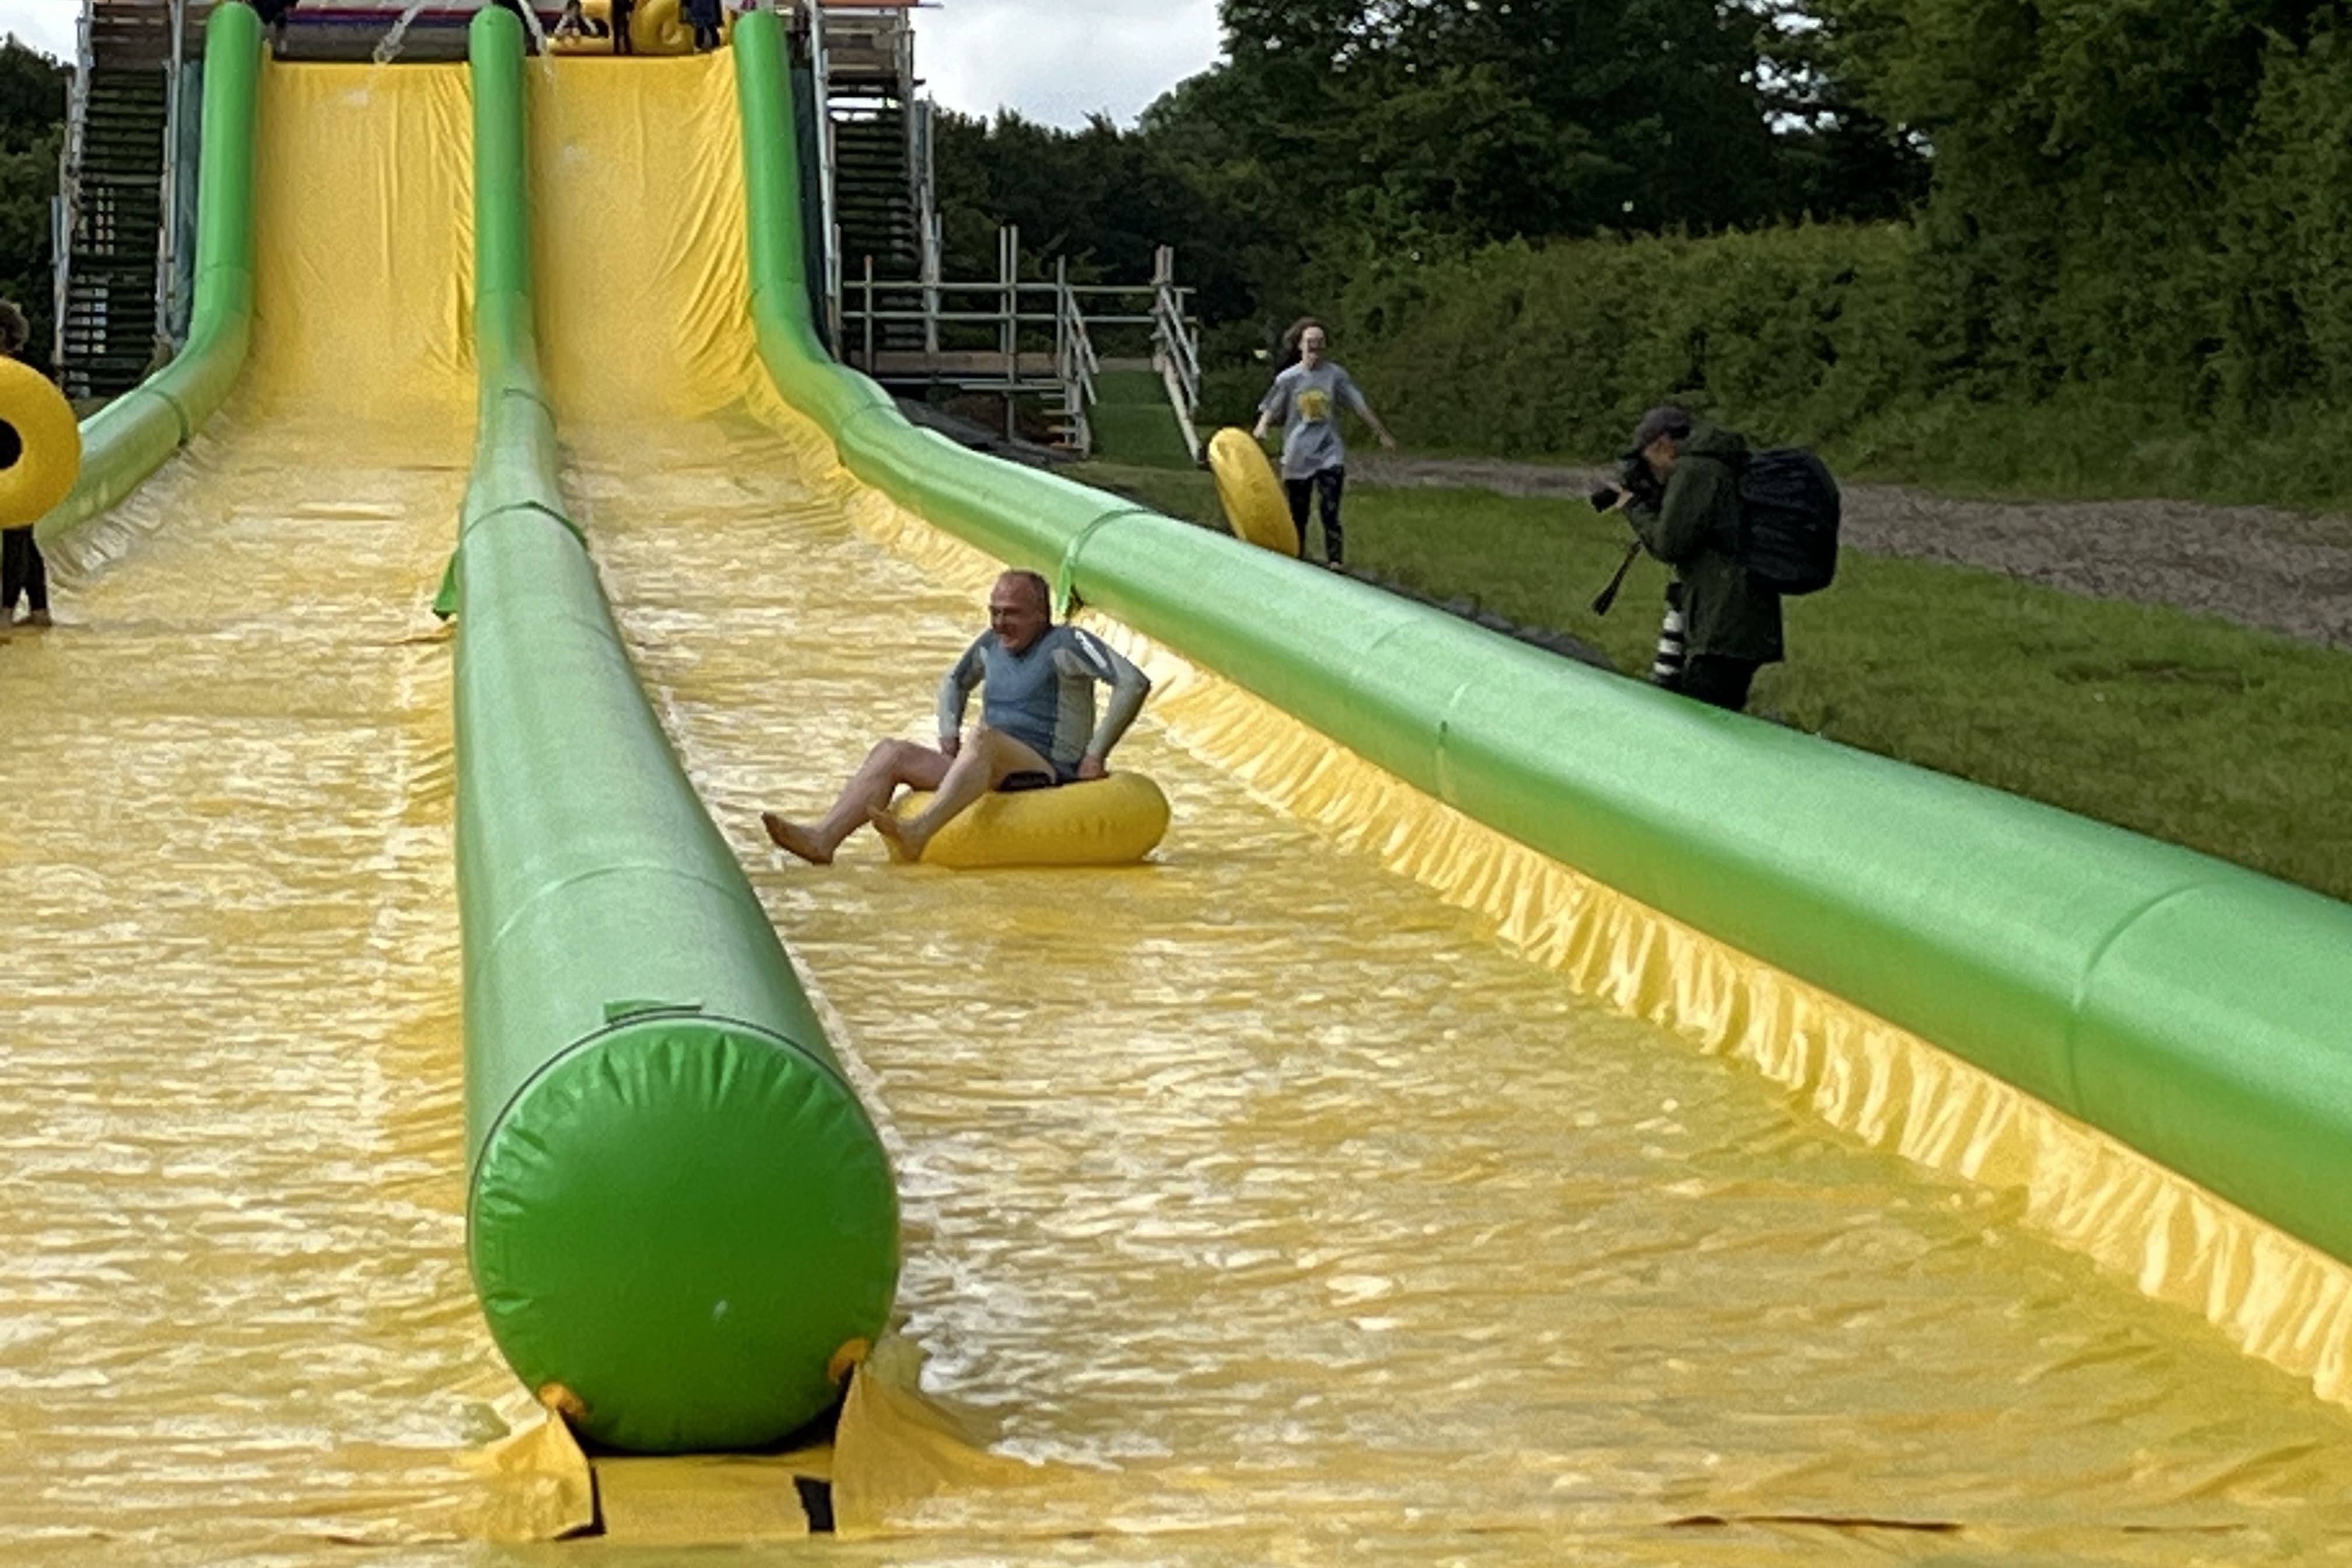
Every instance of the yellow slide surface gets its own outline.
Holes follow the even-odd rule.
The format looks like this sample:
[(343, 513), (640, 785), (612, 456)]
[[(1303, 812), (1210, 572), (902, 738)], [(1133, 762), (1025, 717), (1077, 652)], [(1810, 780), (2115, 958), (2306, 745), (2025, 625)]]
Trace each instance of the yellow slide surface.
[(257, 216), (261, 249), (254, 359), (232, 407), (66, 560), (54, 557), (59, 625), (0, 652), (0, 1563), (38, 1564), (352, 1560), (336, 1539), (383, 1543), (459, 1537), (466, 1496), (449, 1455), (524, 1415), (473, 1308), (464, 1261), (447, 647), (426, 610), (447, 553), (470, 451), (474, 373), (461, 322), (470, 274), (468, 101), (463, 70), (300, 67), (265, 73)]
[[(1115, 761), (1162, 784), (1176, 822), (1153, 864), (1121, 870), (956, 873), (891, 865), (869, 836), (819, 870), (770, 851), (757, 813), (815, 809), (879, 734), (928, 736), (935, 682), (977, 629), (989, 567), (861, 489), (760, 383), (741, 309), (744, 246), (729, 60), (565, 58), (532, 65), (542, 340), (570, 464), (565, 479), (657, 710), (796, 956), (893, 1148), (907, 1218), (901, 1329), (934, 1399), (984, 1419), (1002, 1455), (1042, 1465), (1031, 1485), (924, 1489), (917, 1477), (860, 1476), (861, 1562), (1790, 1563), (1919, 1562), (2259, 1563), (2325, 1557), (2352, 1533), (2352, 1415), (2020, 1224), (2018, 1202), (1860, 1146), (1751, 1070), (1581, 998), (1469, 914), (1265, 800), (1198, 753), (1209, 681), (1174, 668)], [(446, 653), (425, 610), (450, 543), (470, 432), (463, 76), (436, 68), (273, 68), (267, 78), (257, 360), (238, 405), (99, 535), (54, 632), (2, 649), (0, 1109), (0, 1562), (487, 1562), (457, 1456), (525, 1421), (464, 1282)], [(805, 1562), (781, 1545), (723, 1562)]]

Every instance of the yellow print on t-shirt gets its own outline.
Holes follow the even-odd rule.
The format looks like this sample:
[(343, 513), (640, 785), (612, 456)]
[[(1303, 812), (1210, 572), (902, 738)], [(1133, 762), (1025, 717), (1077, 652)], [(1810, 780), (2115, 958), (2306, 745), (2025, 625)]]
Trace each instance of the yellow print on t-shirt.
[(1328, 420), (1331, 415), (1331, 395), (1328, 391), (1318, 388), (1302, 390), (1296, 397), (1298, 418), (1304, 423), (1317, 423)]

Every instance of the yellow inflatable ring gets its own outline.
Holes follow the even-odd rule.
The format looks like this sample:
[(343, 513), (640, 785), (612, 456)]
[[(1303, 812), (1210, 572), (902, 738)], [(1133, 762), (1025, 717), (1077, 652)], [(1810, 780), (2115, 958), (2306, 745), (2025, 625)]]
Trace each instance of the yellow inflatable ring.
[(1285, 490), (1269, 459), (1254, 437), (1242, 429), (1229, 427), (1219, 430), (1209, 443), (1208, 458), (1224, 514), (1236, 538), (1295, 558), (1299, 554), (1298, 532), (1291, 519)]
[[(636, 53), (650, 55), (683, 55), (693, 53), (693, 30), (683, 15), (682, 0), (638, 0), (631, 16), (630, 37)], [(733, 13), (722, 4), (720, 10), (720, 29), (722, 41), (731, 37)]]
[(31, 367), (12, 360), (0, 359), (0, 529), (30, 525), (65, 499), (78, 478), (81, 451), (80, 433), (71, 406), (53, 384)]
[[(992, 793), (944, 826), (926, 847), (922, 863), (963, 869), (994, 867), (1090, 866), (1128, 864), (1139, 861), (1160, 841), (1171, 821), (1171, 809), (1165, 795), (1150, 778), (1136, 773), (1115, 773), (1103, 779), (1038, 790)], [(892, 809), (903, 818), (919, 812), (931, 795), (915, 791), (900, 797)]]

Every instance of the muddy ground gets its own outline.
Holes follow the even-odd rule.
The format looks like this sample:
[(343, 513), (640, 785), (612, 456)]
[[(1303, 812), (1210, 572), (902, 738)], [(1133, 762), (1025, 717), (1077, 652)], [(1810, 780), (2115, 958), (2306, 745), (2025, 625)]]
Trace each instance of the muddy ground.
[[(1846, 485), (1843, 542), (1863, 551), (1971, 565), (2087, 595), (2178, 606), (2329, 647), (2352, 650), (2352, 516), (2305, 514), (2272, 508), (2152, 500), (2080, 502), (1997, 502), (1937, 497), (1900, 486)], [(1350, 454), (1350, 479), (1380, 485), (1485, 488), (1513, 495), (1557, 495), (1578, 502), (1607, 477), (1594, 470), (1479, 458), (1427, 458), (1361, 451)]]

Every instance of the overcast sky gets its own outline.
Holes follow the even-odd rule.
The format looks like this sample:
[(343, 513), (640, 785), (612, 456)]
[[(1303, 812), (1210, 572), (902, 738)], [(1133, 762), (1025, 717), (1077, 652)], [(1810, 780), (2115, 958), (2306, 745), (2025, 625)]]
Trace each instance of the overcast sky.
[[(1215, 0), (950, 0), (919, 13), (918, 68), (940, 102), (964, 112), (989, 116), (1006, 105), (1034, 120), (1063, 126), (1078, 126), (1090, 112), (1104, 111), (1125, 126), (1166, 89), (1210, 66), (1219, 49)], [(79, 0), (0, 0), (0, 28), (59, 58), (70, 57)]]
[(78, 0), (0, 0), (0, 31), (14, 35), (27, 45), (61, 59), (71, 58), (79, 10)]
[(1216, 0), (948, 0), (918, 15), (918, 68), (940, 103), (966, 113), (991, 114), (1001, 106), (1013, 106), (1029, 118), (1075, 127), (1090, 112), (1106, 111), (1122, 125), (1130, 124), (1142, 109), (1177, 82), (1208, 68), (1219, 51)]

